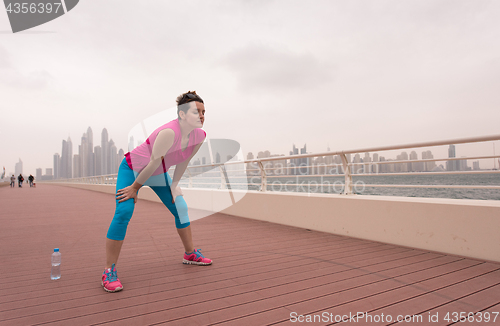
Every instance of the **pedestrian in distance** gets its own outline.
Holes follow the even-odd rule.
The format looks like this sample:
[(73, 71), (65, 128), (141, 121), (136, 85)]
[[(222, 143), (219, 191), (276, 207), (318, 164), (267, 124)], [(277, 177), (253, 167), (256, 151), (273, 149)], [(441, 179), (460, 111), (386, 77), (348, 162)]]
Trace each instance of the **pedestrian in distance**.
[[(149, 186), (158, 196), (175, 218), (175, 224), (185, 250), (182, 262), (186, 264), (209, 265), (213, 262), (202, 255), (200, 249), (195, 249), (193, 242), (191, 228), (188, 213), (188, 208), (178, 184), (190, 161), (199, 149), (206, 137), (206, 133), (202, 129), (205, 117), (205, 109), (204, 102), (196, 92), (189, 91), (177, 97), (177, 118), (159, 127), (147, 138), (145, 142), (126, 154), (119, 168), (116, 186), (116, 206), (115, 213), (108, 230), (106, 241), (106, 265), (102, 277), (102, 285), (107, 292), (116, 292), (122, 290), (123, 286), (118, 278), (116, 266), (123, 243), (128, 225), (133, 213), (139, 189), (144, 185)], [(170, 167), (175, 165), (175, 170), (172, 179), (167, 172)]]
[(21, 173), (18, 177), (18, 186), (21, 187), (22, 187), (22, 184), (24, 180), (24, 178)]
[(30, 174), (30, 176), (28, 178), (29, 183), (30, 187), (33, 187), (34, 176)]
[(15, 187), (15, 179), (16, 179), (14, 175), (12, 175), (10, 179), (10, 185), (12, 188)]

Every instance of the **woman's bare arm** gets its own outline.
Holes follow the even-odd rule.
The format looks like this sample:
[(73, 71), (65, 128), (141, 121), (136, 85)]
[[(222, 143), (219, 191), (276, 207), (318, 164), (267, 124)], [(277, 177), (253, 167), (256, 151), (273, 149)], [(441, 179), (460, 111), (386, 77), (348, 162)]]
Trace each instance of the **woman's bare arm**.
[(177, 187), (178, 184), (188, 165), (190, 161), (195, 155), (203, 144), (205, 137), (200, 143), (195, 146), (192, 153), (189, 158), (182, 162), (176, 165), (176, 166), (173, 177), (173, 181), (171, 187), (173, 188)]

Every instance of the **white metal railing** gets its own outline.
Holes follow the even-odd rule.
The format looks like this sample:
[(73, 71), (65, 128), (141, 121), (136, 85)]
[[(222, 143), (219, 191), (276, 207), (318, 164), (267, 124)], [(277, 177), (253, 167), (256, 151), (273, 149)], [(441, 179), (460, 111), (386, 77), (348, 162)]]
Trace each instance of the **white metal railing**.
[[(181, 181), (189, 188), (198, 187), (224, 188), (245, 185), (257, 186), (259, 191), (266, 192), (270, 185), (269, 181), (276, 178), (293, 177), (297, 178), (316, 177), (332, 177), (343, 176), (344, 180), (342, 194), (353, 194), (353, 175), (373, 176), (420, 175), (478, 174), (491, 173), (500, 173), (500, 170), (482, 171), (452, 171), (430, 172), (426, 171), (416, 172), (380, 172), (380, 167), (386, 165), (401, 166), (409, 164), (422, 164), (441, 161), (449, 161), (499, 159), (500, 155), (489, 155), (454, 158), (438, 158), (414, 160), (385, 161), (369, 162), (348, 162), (347, 154), (356, 154), (418, 148), (481, 142), (500, 140), (500, 135), (417, 143), (403, 145), (387, 146), (297, 155), (271, 157), (240, 161), (232, 161), (221, 164), (215, 163), (203, 165), (188, 166), (186, 173)], [(424, 188), (500, 189), (500, 185), (426, 185), (382, 184), (363, 184), (364, 187)], [(52, 182), (65, 182), (95, 184), (116, 184), (117, 174), (68, 179), (57, 179)], [(330, 157), (333, 162), (335, 156), (340, 158), (341, 163), (317, 164), (304, 164), (296, 165), (293, 161), (319, 157)], [(237, 179), (241, 179), (242, 182), (229, 182), (229, 175)], [(336, 173), (324, 173), (329, 168), (334, 168)], [(248, 178), (259, 179), (259, 183), (249, 182)], [(229, 168), (234, 165), (241, 165), (241, 169)], [(290, 186), (297, 186), (301, 183), (286, 183)], [(274, 162), (278, 162), (282, 166), (276, 167)], [(300, 173), (304, 169), (308, 170), (306, 174)], [(210, 170), (201, 174), (197, 174), (204, 170)], [(276, 174), (276, 169), (283, 172)], [(309, 169), (313, 169), (313, 173), (309, 173)], [(215, 182), (207, 182), (213, 178)], [(332, 185), (330, 183), (316, 185)]]
[(71, 183), (94, 184), (108, 185), (112, 185), (117, 183), (116, 182), (118, 174), (106, 174), (108, 175), (94, 176), (82, 177), (66, 179), (63, 178), (46, 181), (42, 182)]

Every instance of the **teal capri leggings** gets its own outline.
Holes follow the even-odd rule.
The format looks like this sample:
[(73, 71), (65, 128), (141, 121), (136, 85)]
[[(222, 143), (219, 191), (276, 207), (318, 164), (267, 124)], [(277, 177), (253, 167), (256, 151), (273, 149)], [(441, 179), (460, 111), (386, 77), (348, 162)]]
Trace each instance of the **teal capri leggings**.
[[(190, 225), (188, 214), (188, 207), (182, 195), (177, 197), (174, 205), (172, 202), (172, 196), (170, 188), (172, 181), (168, 173), (152, 176), (143, 184), (149, 186), (158, 196), (164, 204), (170, 211), (174, 215), (176, 227), (179, 229), (185, 228)], [(116, 199), (116, 205), (115, 214), (108, 230), (107, 237), (112, 240), (124, 240), (128, 224), (133, 214), (135, 206), (134, 199), (132, 198), (120, 203)], [(136, 178), (137, 172), (133, 171), (128, 165), (124, 158), (119, 168), (116, 187), (116, 191), (132, 185)]]

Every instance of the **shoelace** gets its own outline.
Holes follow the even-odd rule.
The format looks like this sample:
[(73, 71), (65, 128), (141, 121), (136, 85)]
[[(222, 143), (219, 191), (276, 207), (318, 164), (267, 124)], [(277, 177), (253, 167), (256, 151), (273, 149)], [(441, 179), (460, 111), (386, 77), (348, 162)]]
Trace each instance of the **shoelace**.
[(113, 282), (115, 282), (117, 279), (117, 272), (115, 268), (115, 265), (113, 264), (109, 272), (105, 272), (106, 276), (106, 281)]
[(198, 249), (194, 251), (195, 254), (197, 259), (201, 257), (201, 258), (205, 258), (201, 252), (201, 249)]

